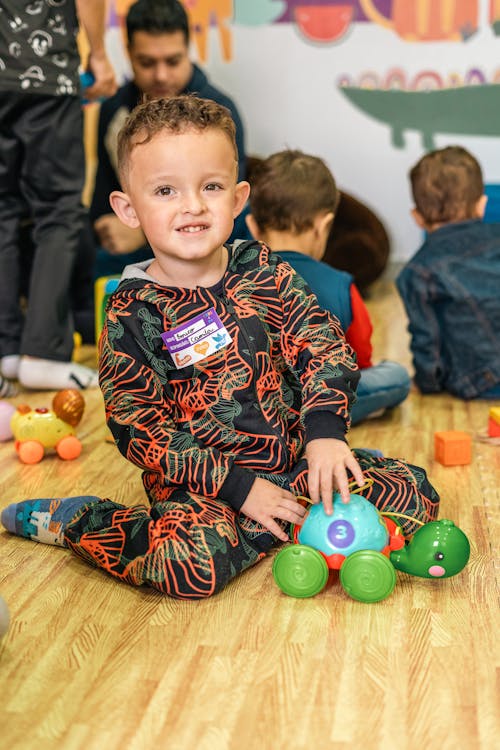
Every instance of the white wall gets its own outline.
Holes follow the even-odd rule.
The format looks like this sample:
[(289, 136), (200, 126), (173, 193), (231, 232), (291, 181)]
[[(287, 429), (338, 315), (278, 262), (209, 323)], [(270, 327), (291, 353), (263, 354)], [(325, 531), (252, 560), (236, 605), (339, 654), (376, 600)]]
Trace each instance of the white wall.
[[(232, 24), (233, 59), (228, 62), (222, 60), (216, 28), (210, 30), (208, 61), (203, 66), (214, 84), (229, 93), (237, 103), (246, 127), (248, 153), (263, 156), (287, 147), (298, 148), (323, 157), (331, 168), (341, 188), (359, 197), (379, 214), (390, 233), (394, 260), (403, 260), (412, 255), (420, 241), (420, 234), (409, 216), (411, 204), (407, 178), (408, 170), (424, 152), (420, 136), (416, 131), (405, 132), (405, 148), (397, 149), (392, 146), (389, 126), (376, 121), (350, 103), (339, 90), (338, 80), (344, 73), (354, 80), (367, 71), (372, 71), (383, 77), (393, 68), (403, 68), (410, 78), (423, 70), (432, 69), (446, 78), (454, 72), (464, 77), (469, 68), (480, 68), (489, 80), (500, 67), (500, 37), (495, 37), (488, 21), (489, 0), (480, 0), (480, 27), (478, 32), (466, 42), (405, 42), (393, 32), (371, 23), (353, 23), (345, 37), (333, 44), (315, 44), (305, 39), (294, 24), (279, 24), (248, 27)], [(436, 148), (457, 142), (472, 150), (482, 165), (486, 182), (500, 182), (500, 140), (495, 137), (467, 137), (440, 133), (435, 140)], [(500, 139), (500, 110), (498, 134)]]

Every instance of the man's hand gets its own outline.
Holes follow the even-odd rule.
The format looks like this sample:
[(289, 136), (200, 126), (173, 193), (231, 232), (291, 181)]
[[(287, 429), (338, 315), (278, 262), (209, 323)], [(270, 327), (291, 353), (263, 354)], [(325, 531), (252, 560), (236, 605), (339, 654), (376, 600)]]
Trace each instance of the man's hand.
[(117, 89), (117, 83), (114, 70), (112, 65), (106, 54), (96, 54), (91, 52), (87, 62), (87, 68), (93, 75), (95, 80), (93, 84), (85, 89), (85, 98), (89, 100), (95, 100), (101, 97), (108, 97), (113, 95)]
[(110, 213), (99, 217), (94, 223), (94, 229), (99, 239), (101, 246), (113, 255), (121, 255), (130, 253), (138, 249), (146, 243), (146, 239), (140, 227), (132, 229), (123, 224), (117, 216)]
[(271, 482), (262, 478), (256, 478), (254, 483), (245, 501), (241, 507), (241, 512), (261, 524), (282, 541), (286, 542), (289, 538), (274, 519), (278, 519), (297, 524), (302, 522), (307, 511), (292, 493), (275, 485)]
[(307, 444), (305, 454), (308, 464), (308, 482), (309, 496), (313, 503), (323, 502), (324, 510), (329, 516), (333, 511), (332, 497), (334, 489), (338, 489), (343, 503), (348, 503), (350, 496), (348, 485), (349, 481), (347, 473), (348, 468), (359, 486), (362, 486), (365, 482), (363, 474), (359, 465), (347, 444), (341, 440), (330, 438), (312, 440)]

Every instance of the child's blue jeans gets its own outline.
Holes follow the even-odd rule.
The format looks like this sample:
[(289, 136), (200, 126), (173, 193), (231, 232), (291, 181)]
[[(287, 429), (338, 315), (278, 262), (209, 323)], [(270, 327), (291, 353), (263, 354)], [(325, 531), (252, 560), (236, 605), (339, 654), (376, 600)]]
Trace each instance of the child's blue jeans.
[(361, 370), (361, 375), (356, 392), (357, 400), (352, 409), (352, 424), (355, 425), (380, 410), (394, 407), (404, 401), (408, 395), (411, 383), (410, 377), (406, 369), (398, 363), (390, 361), (383, 361), (375, 366)]

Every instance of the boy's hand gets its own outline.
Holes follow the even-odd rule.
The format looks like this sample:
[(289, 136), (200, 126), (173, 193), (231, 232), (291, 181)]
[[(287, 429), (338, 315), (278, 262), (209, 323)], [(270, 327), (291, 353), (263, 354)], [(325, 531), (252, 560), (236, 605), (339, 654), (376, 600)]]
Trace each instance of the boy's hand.
[(341, 440), (330, 438), (312, 440), (307, 444), (305, 454), (308, 464), (308, 486), (310, 498), (314, 504), (322, 501), (326, 513), (330, 515), (333, 511), (332, 497), (334, 489), (338, 489), (343, 503), (348, 503), (350, 495), (348, 487), (349, 480), (345, 469), (349, 468), (359, 487), (365, 483), (364, 476), (358, 463), (347, 444)]
[(292, 493), (275, 485), (271, 482), (262, 478), (256, 478), (248, 495), (240, 510), (247, 516), (260, 523), (274, 535), (282, 541), (286, 542), (290, 539), (274, 519), (278, 519), (293, 523), (300, 524), (306, 514), (306, 508), (301, 505)]

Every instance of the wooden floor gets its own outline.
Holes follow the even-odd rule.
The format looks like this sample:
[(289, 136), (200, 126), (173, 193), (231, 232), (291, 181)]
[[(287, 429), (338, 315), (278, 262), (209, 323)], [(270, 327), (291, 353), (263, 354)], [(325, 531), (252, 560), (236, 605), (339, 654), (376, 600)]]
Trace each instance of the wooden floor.
[[(251, 569), (211, 600), (189, 603), (170, 600), (153, 591), (120, 584), (63, 550), (0, 533), (0, 593), (9, 604), (11, 627), (0, 643), (0, 747), (10, 750), (152, 750), (279, 750), (312, 749), (353, 750), (492, 749), (500, 747), (498, 720), (499, 677), (498, 544), (500, 529), (500, 447), (474, 440), (472, 465), (445, 469), (433, 460), (433, 435), (436, 430), (463, 429), (475, 437), (486, 429), (489, 403), (464, 403), (445, 396), (425, 397), (412, 393), (407, 402), (393, 413), (351, 430), (351, 446), (371, 447), (426, 467), (442, 498), (441, 515), (452, 518), (470, 537), (472, 552), (469, 566), (457, 577), (437, 582), (399, 574), (395, 591), (386, 601), (370, 605), (349, 600), (335, 580), (317, 597), (303, 601), (286, 597), (273, 583), (270, 557)], [(107, 441), (100, 393), (86, 395), (87, 407), (79, 432), (85, 446), (81, 458), (70, 463), (48, 455), (39, 466), (24, 466), (16, 458), (12, 443), (0, 444), (0, 507), (25, 497), (91, 494), (110, 496), (129, 505), (144, 499), (139, 470), (129, 465)], [(403, 311), (390, 283), (380, 283), (369, 303), (376, 329), (375, 355), (410, 363)], [(16, 399), (37, 406), (49, 405), (52, 394), (30, 393)], [(86, 350), (84, 359), (93, 360), (94, 350)]]

